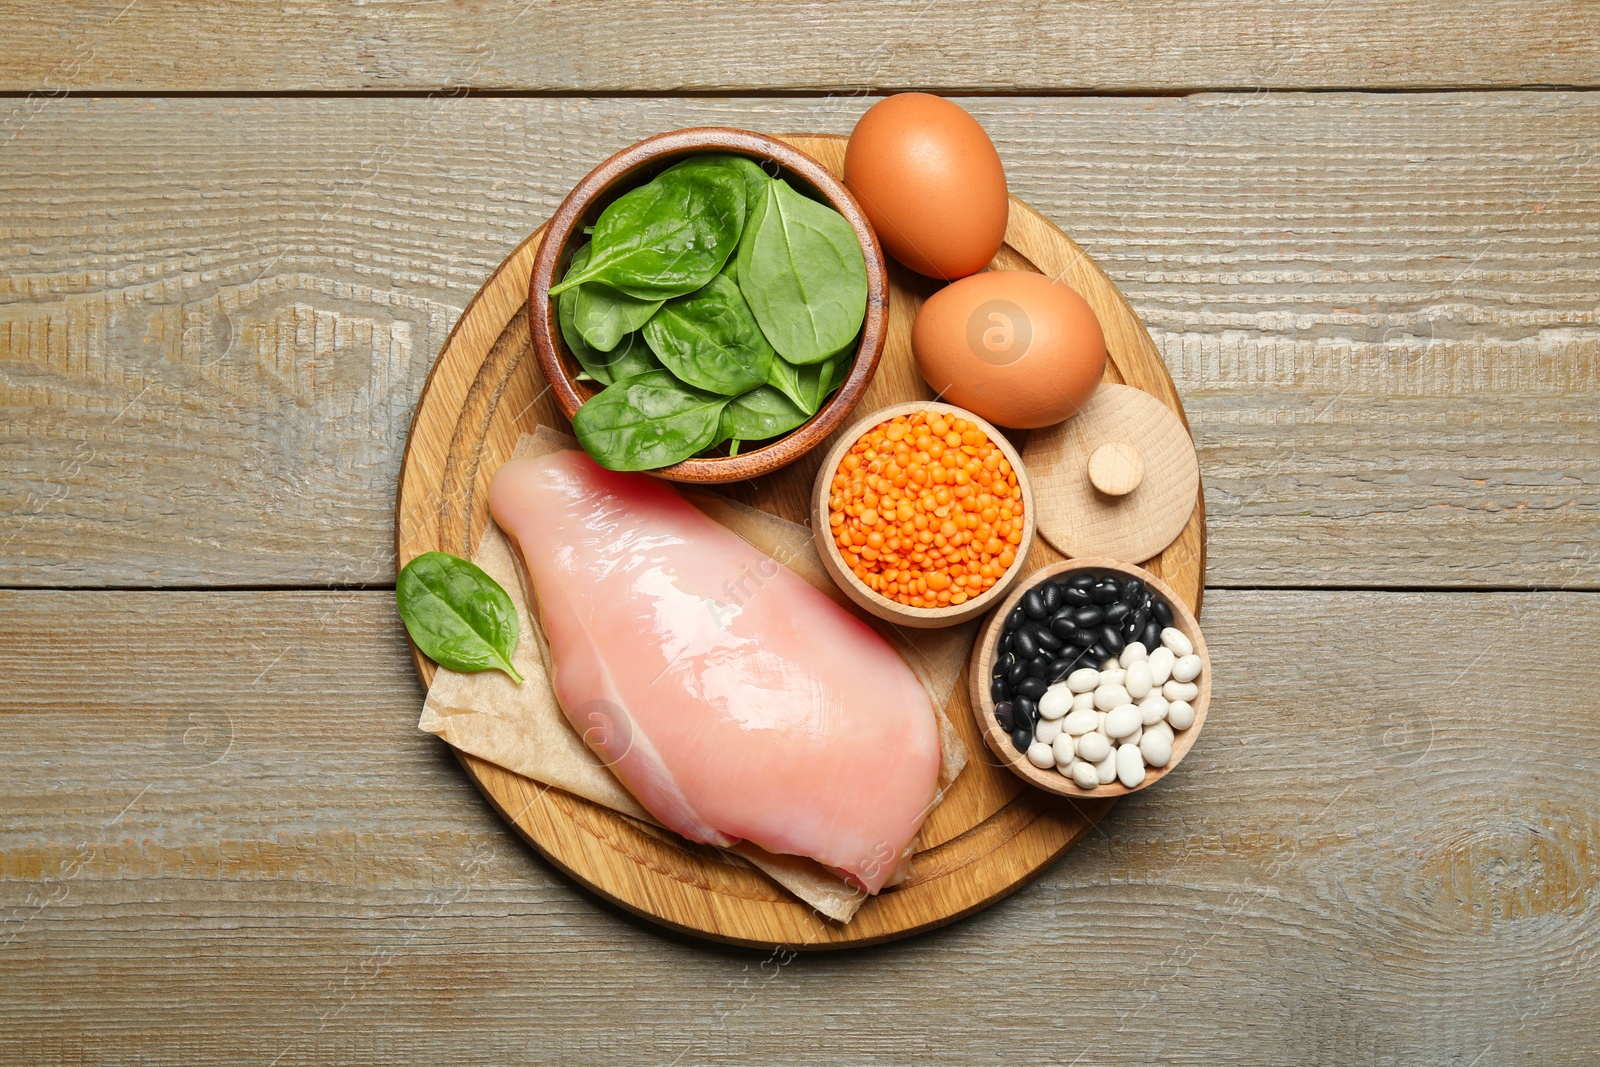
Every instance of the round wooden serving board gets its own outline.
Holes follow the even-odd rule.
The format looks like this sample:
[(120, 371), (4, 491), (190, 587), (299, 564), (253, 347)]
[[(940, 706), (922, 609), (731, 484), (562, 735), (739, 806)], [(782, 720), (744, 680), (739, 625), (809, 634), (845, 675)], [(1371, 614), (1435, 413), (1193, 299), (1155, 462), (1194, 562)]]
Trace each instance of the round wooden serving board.
[[(964, 679), (956, 688), (947, 711), (973, 758), (922, 829), (922, 846), (907, 880), (867, 902), (848, 925), (824, 919), (741, 859), (642, 823), (458, 751), (458, 757), (475, 784), (524, 839), (576, 881), (631, 912), (684, 932), (750, 947), (817, 949), (869, 944), (937, 927), (987, 906), (1020, 887), (1091, 829), (1113, 802), (1072, 800), (1030, 788), (996, 762), (976, 731)], [(570, 433), (539, 373), (530, 345), (526, 304), (530, 271), (543, 228), (512, 253), (475, 296), (447, 340), (420, 398), (406, 449), (397, 504), (397, 555), (400, 566), (424, 551), (441, 550), (469, 557), (488, 522), (487, 483), (522, 434), (544, 424)], [(1005, 243), (993, 266), (1052, 273), (1085, 297), (1101, 320), (1111, 357), (1104, 378), (1150, 391), (1182, 417), (1177, 393), (1148, 334), (1114, 284), (1079, 247), (1027, 205), (1013, 198)], [(922, 301), (940, 285), (891, 264), (891, 319), (882, 363), (858, 410), (865, 412), (891, 403), (932, 397), (915, 370), (910, 344), (911, 323)], [(757, 480), (718, 487), (726, 495), (805, 524), (813, 477), (829, 446), (826, 442), (800, 461)], [(1204, 575), (1203, 497), (1176, 542), (1146, 564), (1198, 612)], [(842, 175), (845, 137), (794, 134), (783, 138)], [(1063, 558), (1040, 539), (1024, 564), (1031, 570)], [(423, 686), (431, 683), (434, 665), (412, 649)], [(1020, 451), (1027, 434), (1012, 433)]]

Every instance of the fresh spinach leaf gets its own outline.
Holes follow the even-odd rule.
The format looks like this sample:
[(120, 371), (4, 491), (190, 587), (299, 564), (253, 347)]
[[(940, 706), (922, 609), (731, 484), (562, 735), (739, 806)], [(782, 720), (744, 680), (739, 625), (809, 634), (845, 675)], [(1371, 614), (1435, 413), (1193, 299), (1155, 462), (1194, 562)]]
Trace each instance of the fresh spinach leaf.
[(719, 272), (738, 245), (746, 213), (745, 179), (741, 170), (696, 156), (658, 175), (655, 179), (622, 195), (602, 212), (594, 228), (589, 261), (579, 270), (571, 272), (549, 292), (556, 296), (580, 283), (596, 281), (643, 300), (666, 300), (700, 288)]
[(519, 684), (524, 680), (510, 663), (518, 640), (519, 628), (514, 606), (504, 589), (495, 580), (470, 561), (438, 551), (421, 554), (405, 566), (397, 579), (396, 596), (399, 612), (413, 642), (424, 654), (446, 668), (469, 673), (490, 669), (501, 670)]
[[(584, 376), (603, 385), (661, 366), (639, 333), (633, 332), (625, 335), (608, 351), (601, 351), (590, 344), (578, 327), (577, 321), (579, 297), (589, 286), (580, 286), (561, 293), (557, 299), (558, 322), (564, 341), (584, 372)], [(569, 267), (569, 273), (581, 268), (589, 257), (589, 246), (585, 245), (574, 252)]]
[(769, 373), (768, 382), (809, 415), (819, 409), (826, 397), (844, 381), (853, 362), (855, 341), (846, 348), (820, 363), (797, 366), (779, 356), (773, 360)]
[(684, 385), (666, 370), (655, 370), (617, 381), (581, 406), (572, 421), (574, 432), (590, 456), (601, 465), (613, 470), (645, 470), (669, 466), (693, 455), (716, 441), (721, 412), (730, 399)]
[[(573, 318), (577, 330), (594, 349), (603, 352), (611, 352), (623, 337), (641, 328), (662, 304), (660, 300), (640, 300), (598, 282), (588, 282), (568, 291), (576, 296)], [(563, 293), (558, 299), (565, 299), (568, 293)]]
[(804, 423), (810, 416), (780, 391), (769, 385), (763, 385), (734, 398), (722, 411), (719, 435), (721, 439), (734, 439), (740, 441), (763, 440), (785, 434)]
[(740, 175), (745, 185), (746, 193), (746, 216), (753, 205), (765, 195), (765, 184), (773, 180), (754, 158), (731, 153), (705, 153), (676, 164), (669, 171), (692, 164), (703, 165), (718, 165), (730, 168)]
[(639, 375), (648, 371), (661, 369), (662, 365), (650, 348), (641, 333), (635, 332), (627, 335), (609, 355), (610, 359), (607, 368), (612, 382)]
[(737, 395), (765, 383), (775, 354), (751, 312), (737, 284), (720, 275), (693, 293), (669, 301), (644, 325), (643, 336), (664, 366), (679, 378), (694, 387), (729, 396)]
[(736, 260), (739, 285), (764, 334), (781, 356), (798, 366), (822, 362), (845, 347), (860, 330), (866, 313), (867, 287), (865, 260), (854, 232), (841, 214), (796, 192), (784, 180), (768, 181), (764, 198), (750, 208)]

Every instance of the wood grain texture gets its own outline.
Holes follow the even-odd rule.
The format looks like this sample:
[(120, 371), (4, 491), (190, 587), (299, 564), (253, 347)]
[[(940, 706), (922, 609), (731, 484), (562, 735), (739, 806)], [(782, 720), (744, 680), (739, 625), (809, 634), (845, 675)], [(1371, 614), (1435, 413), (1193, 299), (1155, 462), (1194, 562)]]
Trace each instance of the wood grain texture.
[[(849, 130), (861, 100), (91, 100), (67, 97), (12, 126), (0, 162), (0, 491), (0, 584), (20, 585), (385, 583), (393, 573), (391, 506), (405, 429), (431, 359), (474, 290), (599, 158), (653, 131), (715, 121), (765, 130)], [(1600, 585), (1590, 552), (1600, 538), (1600, 166), (1600, 93), (1232, 96), (1177, 99), (967, 99), (996, 139), (1013, 188), (1104, 265), (1147, 325), (1184, 398), (1206, 482), (1212, 584)]]
[[(721, 851), (700, 846), (464, 754), (464, 769), (494, 806), (545, 858), (613, 903), (672, 928), (735, 944), (810, 950), (876, 943), (940, 926), (1003, 898), (1090, 830), (1096, 815), (1031, 792), (998, 767), (974, 758), (921, 827), (917, 857), (906, 881), (864, 903), (849, 924), (833, 923)], [(521, 437), (544, 425), (571, 432), (529, 337), (531, 314), (509, 294), (525, 293), (542, 257), (543, 227), (496, 269), (458, 322), (431, 372), (408, 437), (396, 507), (397, 557), (401, 566), (425, 551), (444, 550), (470, 556), (489, 522), (489, 483)], [(997, 265), (1058, 275), (1082, 294), (1099, 317), (1106, 335), (1106, 381), (1137, 384), (1181, 421), (1182, 407), (1147, 333), (1109, 279), (1082, 250), (1023, 203), (1014, 201)], [(867, 411), (933, 395), (917, 373), (908, 335), (921, 299), (922, 281), (898, 267), (891, 274), (884, 347), (862, 405)], [(718, 487), (725, 494), (797, 523), (811, 521), (819, 467), (829, 453), (853, 440), (842, 429), (806, 455), (773, 473)], [(1204, 503), (1192, 498), (1179, 530), (1148, 567), (1171, 582), (1178, 595), (1198, 610), (1205, 579)], [(791, 134), (787, 139), (837, 176), (843, 173), (844, 137)], [(962, 685), (946, 710), (969, 753), (983, 752)], [(1046, 546), (1036, 546), (1018, 566), (1029, 571), (1061, 559)], [(414, 652), (419, 678), (430, 683), (435, 666)]]
[[(533, 856), (476, 797), (439, 741), (413, 729), (419, 697), (389, 593), (0, 592), (0, 957), (6, 1060), (22, 1063), (365, 1062), (993, 1063), (999, 1061), (1217, 1063), (1322, 1063), (1592, 1064), (1600, 1052), (1592, 1008), (1600, 994), (1600, 785), (1592, 772), (1600, 719), (1583, 657), (1551, 657), (1506, 699), (1506, 649), (1590, 649), (1600, 642), (1600, 597), (1590, 594), (1410, 594), (1214, 591), (1205, 614), (1218, 687), (1203, 740), (1167, 781), (1118, 803), (1097, 832), (1008, 901), (933, 936), (840, 955), (787, 957), (706, 947), (657, 933), (601, 906)], [(203, 655), (223, 620), (240, 638), (219, 663)], [(1119, 938), (1081, 971), (1088, 931)], [(1063, 1003), (1098, 1028), (1056, 1026)], [(1494, 738), (1517, 738), (1514, 761)]]
[(9, 46), (0, 58), (0, 89), (12, 91), (431, 90), (466, 87), (557, 92), (808, 91), (846, 92), (904, 88), (979, 91), (1161, 91), (1219, 88), (1369, 88), (1567, 86), (1600, 84), (1600, 58), (1591, 44), (1600, 26), (1594, 6), (1577, 0), (1499, 0), (1467, 6), (1436, 0), (1227, 3), (1223, 0), (1140, 0), (1119, 4), (1007, 0), (979, 5), (908, 0), (856, 5), (796, 0), (750, 6), (725, 0), (631, 3), (622, 8), (600, 2), (465, 4), (299, 0), (268, 5), (230, 0), (197, 6), (177, 0), (94, 0), (44, 5), (8, 0), (0, 6)]

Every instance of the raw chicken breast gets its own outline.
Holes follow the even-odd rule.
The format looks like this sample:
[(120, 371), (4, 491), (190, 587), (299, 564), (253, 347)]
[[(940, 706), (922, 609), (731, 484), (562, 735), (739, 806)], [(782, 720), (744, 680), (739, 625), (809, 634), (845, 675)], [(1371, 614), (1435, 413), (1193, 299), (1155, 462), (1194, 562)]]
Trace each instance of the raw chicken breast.
[(772, 852), (812, 857), (874, 894), (897, 875), (936, 792), (941, 757), (935, 715), (927, 692), (902, 660), (879, 635), (789, 570), (692, 506), (665, 483), (645, 475), (604, 470), (580, 451), (507, 461), (491, 482), (490, 507), (496, 521), (520, 547), (535, 588), (553, 662), (553, 688), (570, 721), (639, 801), (665, 825), (692, 840), (725, 845), (744, 839)]

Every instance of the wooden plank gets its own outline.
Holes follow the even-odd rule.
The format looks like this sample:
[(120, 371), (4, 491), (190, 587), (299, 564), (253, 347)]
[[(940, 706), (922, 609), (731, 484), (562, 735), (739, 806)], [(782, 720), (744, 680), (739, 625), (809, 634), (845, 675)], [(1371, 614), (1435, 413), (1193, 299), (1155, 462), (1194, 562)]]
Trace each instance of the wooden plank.
[[(596, 160), (652, 131), (693, 124), (847, 131), (864, 104), (856, 100), (231, 99), (67, 100), (35, 114), (0, 155), (0, 398), (0, 585), (381, 583), (390, 580), (394, 485), (410, 412), (436, 352), (469, 296)], [(1074, 237), (1116, 280), (1147, 324), (1177, 383), (1201, 450), (1213, 584), (1600, 585), (1591, 554), (1600, 532), (1600, 339), (1594, 293), (1600, 281), (1600, 94), (1214, 96), (1177, 99), (974, 99), (967, 102), (997, 138), (1014, 190)]]
[(1600, 25), (1594, 5), (1575, 0), (1498, 0), (1470, 5), (1424, 0), (1383, 4), (1330, 0), (1309, 6), (1284, 0), (1238, 5), (1219, 0), (1140, 0), (1119, 4), (1007, 0), (979, 5), (902, 0), (866, 5), (793, 0), (751, 7), (722, 0), (632, 3), (624, 11), (596, 0), (551, 4), (466, 5), (304, 0), (268, 5), (232, 0), (197, 6), (174, 0), (111, 0), (43, 5), (7, 0), (0, 7), (9, 45), (0, 61), (0, 88), (10, 91), (212, 91), (431, 90), (456, 86), (553, 92), (862, 91), (896, 88), (1017, 92), (1299, 88), (1397, 88), (1573, 86), (1600, 82), (1600, 56), (1591, 45)]
[[(438, 741), (413, 730), (420, 700), (388, 593), (0, 592), (0, 906), (0, 1009), (9, 1060), (31, 1063), (326, 1062), (999, 1062), (1019, 1055), (1093, 1063), (1594, 1062), (1600, 937), (1592, 888), (1600, 874), (1600, 785), (1590, 770), (1600, 726), (1583, 656), (1545, 657), (1521, 649), (1590, 648), (1600, 641), (1600, 595), (1220, 592), (1210, 596), (1204, 622), (1216, 665), (1216, 698), (1203, 740), (1167, 781), (1117, 805), (1101, 829), (1010, 900), (930, 936), (845, 955), (771, 958), (668, 938), (595, 904), (522, 847), (478, 798)], [(1510, 649), (1541, 664), (1506, 689)], [(239, 641), (216, 650), (220, 619)]]

